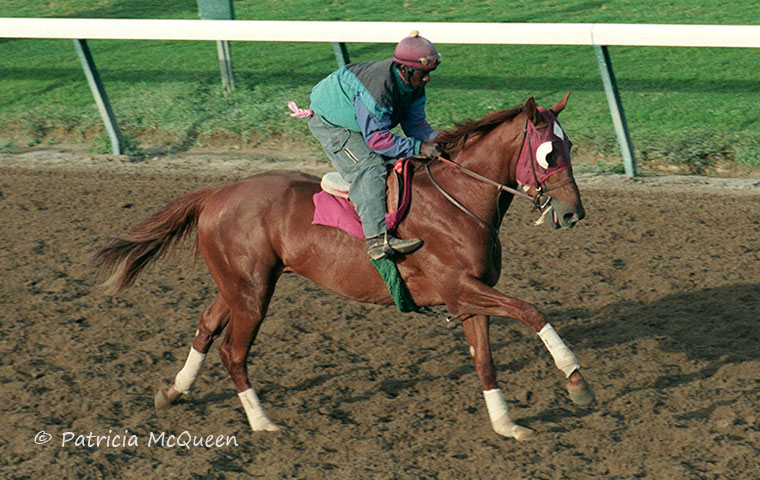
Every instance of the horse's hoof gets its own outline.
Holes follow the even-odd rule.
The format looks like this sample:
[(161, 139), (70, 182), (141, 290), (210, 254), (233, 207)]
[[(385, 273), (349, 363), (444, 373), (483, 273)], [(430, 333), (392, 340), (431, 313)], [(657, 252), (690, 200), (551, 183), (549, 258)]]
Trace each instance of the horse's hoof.
[(155, 409), (159, 411), (163, 410), (171, 406), (177, 399), (181, 394), (173, 390), (173, 387), (165, 391), (160, 388), (154, 397), (154, 401)]
[(591, 404), (595, 401), (595, 396), (592, 389), (588, 387), (580, 389), (575, 389), (568, 387), (568, 393), (571, 400), (574, 404), (581, 406), (587, 406)]
[(261, 431), (268, 431), (270, 432), (279, 431), (283, 429), (281, 426), (272, 422), (269, 422), (269, 423), (259, 426), (253, 430), (254, 432)]
[(510, 421), (502, 423), (498, 422), (496, 424), (492, 425), (496, 433), (509, 438), (513, 438), (519, 441), (525, 441), (530, 439), (534, 435), (534, 431), (529, 428), (521, 426)]
[(526, 441), (532, 439), (535, 433), (532, 429), (518, 425), (514, 425), (512, 428), (512, 437), (519, 441)]
[(154, 398), (154, 402), (155, 408), (158, 412), (165, 409), (168, 408), (171, 404), (165, 394), (163, 390), (159, 390), (156, 394)]

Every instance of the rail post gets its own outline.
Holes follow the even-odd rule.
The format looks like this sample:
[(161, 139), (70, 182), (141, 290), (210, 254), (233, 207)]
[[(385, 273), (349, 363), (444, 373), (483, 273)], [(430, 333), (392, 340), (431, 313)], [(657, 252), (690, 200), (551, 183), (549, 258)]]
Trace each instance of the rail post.
[(636, 176), (636, 164), (633, 147), (628, 130), (624, 112), (612, 66), (607, 46), (594, 45), (594, 50), (599, 66), (605, 91), (618, 141), (624, 161), (625, 174), (630, 177)]
[[(234, 13), (233, 0), (197, 0), (199, 14), (202, 20), (234, 20)], [(231, 51), (229, 41), (217, 40), (217, 49), (223, 86), (228, 93), (236, 88)]]
[(113, 154), (120, 155), (124, 153), (125, 147), (125, 143), (112, 109), (89, 48), (85, 40), (76, 38), (73, 42), (78, 56), (83, 67), (84, 72), (110, 139)]

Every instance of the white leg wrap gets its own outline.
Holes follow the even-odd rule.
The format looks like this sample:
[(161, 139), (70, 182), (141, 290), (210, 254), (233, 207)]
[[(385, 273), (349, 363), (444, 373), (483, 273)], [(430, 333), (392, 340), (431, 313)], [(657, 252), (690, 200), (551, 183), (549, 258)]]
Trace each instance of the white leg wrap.
[(176, 376), (173, 388), (177, 391), (185, 394), (189, 392), (196, 379), (198, 373), (202, 366), (205, 359), (206, 355), (200, 353), (191, 347), (188, 357), (184, 366)]
[(279, 430), (279, 427), (269, 419), (261, 406), (260, 402), (253, 388), (249, 388), (249, 389), (239, 393), (238, 395), (242, 403), (250, 425), (253, 431), (272, 431)]
[(495, 432), (501, 435), (514, 438), (518, 440), (526, 440), (532, 435), (533, 431), (514, 423), (508, 412), (507, 405), (504, 399), (501, 389), (497, 388), (483, 392), (487, 408), (492, 425)]
[(511, 424), (512, 420), (508, 412), (507, 405), (504, 399), (501, 389), (497, 388), (497, 389), (488, 390), (483, 392), (490, 419), (495, 428), (496, 424), (503, 423), (505, 420)]
[(547, 323), (538, 334), (555, 361), (555, 364), (568, 378), (575, 370), (580, 368), (577, 359), (574, 355), (558, 335), (551, 325)]

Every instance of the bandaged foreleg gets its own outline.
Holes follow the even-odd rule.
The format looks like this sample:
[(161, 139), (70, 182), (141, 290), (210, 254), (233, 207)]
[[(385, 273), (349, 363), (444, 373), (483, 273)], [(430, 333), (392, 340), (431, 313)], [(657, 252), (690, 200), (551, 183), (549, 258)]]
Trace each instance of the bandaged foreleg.
[(184, 366), (176, 376), (173, 388), (177, 391), (184, 394), (188, 393), (192, 387), (207, 355), (200, 353), (191, 347), (190, 352)]
[(548, 322), (538, 334), (553, 358), (556, 366), (565, 374), (566, 378), (570, 376), (575, 370), (581, 368), (575, 356), (565, 344), (550, 324)]
[(495, 432), (501, 435), (514, 438), (518, 440), (525, 440), (531, 436), (533, 432), (531, 429), (515, 424), (508, 412), (507, 405), (504, 399), (501, 389), (497, 388), (491, 390), (483, 391), (484, 396), (488, 412), (492, 426)]
[(242, 403), (251, 428), (255, 431), (272, 431), (279, 430), (279, 426), (275, 424), (268, 418), (261, 405), (257, 395), (252, 387), (242, 392), (238, 393), (238, 395)]

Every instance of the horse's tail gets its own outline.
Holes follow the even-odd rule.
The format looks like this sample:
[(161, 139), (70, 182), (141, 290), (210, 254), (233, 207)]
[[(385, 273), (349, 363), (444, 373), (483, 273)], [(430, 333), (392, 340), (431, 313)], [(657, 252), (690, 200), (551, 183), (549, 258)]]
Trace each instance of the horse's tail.
[(175, 200), (159, 211), (133, 228), (127, 235), (113, 240), (94, 255), (93, 262), (98, 268), (99, 272), (107, 277), (102, 286), (109, 292), (117, 292), (132, 285), (137, 277), (144, 269), (169, 252), (177, 249), (180, 243), (196, 226), (201, 212), (208, 199), (216, 190), (210, 189), (193, 192)]

